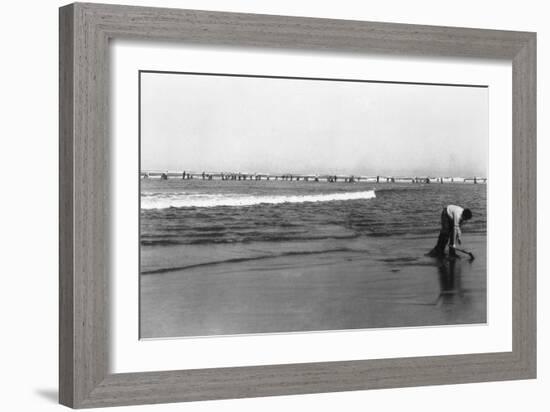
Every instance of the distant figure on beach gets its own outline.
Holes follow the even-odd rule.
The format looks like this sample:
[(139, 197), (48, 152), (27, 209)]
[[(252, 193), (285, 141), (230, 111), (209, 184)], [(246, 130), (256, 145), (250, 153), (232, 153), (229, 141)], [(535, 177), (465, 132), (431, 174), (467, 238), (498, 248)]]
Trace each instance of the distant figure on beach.
[(444, 255), (447, 244), (449, 245), (449, 257), (457, 257), (456, 250), (456, 244), (461, 245), (462, 241), (461, 236), (461, 225), (472, 217), (472, 213), (470, 209), (465, 208), (455, 205), (449, 205), (444, 207), (441, 216), (441, 228), (437, 244), (428, 254), (429, 256), (436, 257)]

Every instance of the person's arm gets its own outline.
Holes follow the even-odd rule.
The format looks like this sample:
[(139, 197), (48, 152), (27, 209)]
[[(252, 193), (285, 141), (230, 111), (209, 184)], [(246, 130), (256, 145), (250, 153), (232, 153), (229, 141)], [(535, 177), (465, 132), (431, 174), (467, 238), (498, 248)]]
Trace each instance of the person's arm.
[(461, 220), (461, 214), (457, 210), (453, 210), (452, 217), (454, 228), (453, 232), (452, 247), (456, 247), (456, 242), (460, 245), (462, 241), (461, 236), (461, 230), (460, 226)]
[(462, 235), (461, 231), (460, 226), (456, 226), (455, 228), (456, 238), (456, 244), (457, 242), (459, 246), (460, 245), (462, 244), (462, 239), (461, 235)]

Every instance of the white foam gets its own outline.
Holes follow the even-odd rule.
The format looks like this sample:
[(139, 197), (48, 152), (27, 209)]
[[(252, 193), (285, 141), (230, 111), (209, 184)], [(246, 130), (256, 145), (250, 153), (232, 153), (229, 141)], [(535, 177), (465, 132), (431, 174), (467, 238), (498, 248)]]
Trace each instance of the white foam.
[(246, 194), (199, 194), (175, 193), (166, 193), (151, 195), (144, 194), (141, 198), (141, 209), (163, 209), (172, 207), (176, 208), (191, 207), (205, 207), (228, 206), (233, 207), (246, 206), (250, 206), (262, 204), (273, 204), (294, 203), (317, 202), (340, 201), (366, 199), (376, 198), (374, 189), (366, 191), (348, 192), (305, 195), (280, 195), (276, 196), (268, 195), (264, 195), (254, 196)]

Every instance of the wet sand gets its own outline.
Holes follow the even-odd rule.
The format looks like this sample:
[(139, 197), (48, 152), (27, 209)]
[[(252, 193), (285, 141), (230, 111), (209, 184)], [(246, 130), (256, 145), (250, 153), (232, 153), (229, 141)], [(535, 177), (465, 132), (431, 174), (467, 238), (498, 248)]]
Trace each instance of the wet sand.
[(350, 240), (328, 240), (309, 242), (257, 242), (246, 245), (170, 246), (142, 248), (142, 265), (140, 305), (141, 338), (149, 338), (336, 330), (395, 327), (486, 323), (486, 235), (464, 233), (464, 246), (475, 254), (476, 259), (472, 261), (466, 256), (455, 260), (430, 258), (423, 255), (435, 244), (435, 237), (392, 236), (388, 237), (362, 237)]

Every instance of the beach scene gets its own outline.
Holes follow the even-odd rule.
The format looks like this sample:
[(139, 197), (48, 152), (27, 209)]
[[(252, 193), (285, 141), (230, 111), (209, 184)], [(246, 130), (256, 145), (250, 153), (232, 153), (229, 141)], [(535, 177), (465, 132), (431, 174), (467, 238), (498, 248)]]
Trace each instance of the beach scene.
[[(269, 79), (142, 73), (140, 201), (140, 339), (275, 333), (284, 333), (449, 325), (482, 324), (487, 322), (487, 280), (486, 276), (487, 206), (486, 147), (478, 142), (486, 138), (486, 92), (481, 88), (359, 84), (359, 89), (348, 84), (302, 81), (298, 90), (295, 80)], [(239, 104), (228, 106), (223, 96), (239, 97)], [(276, 102), (258, 103), (263, 95), (270, 95)], [(443, 239), (443, 251), (434, 255), (434, 247)], [(389, 108), (376, 104), (390, 99), (394, 104)], [(295, 118), (296, 110), (306, 116), (299, 123)], [(418, 110), (419, 95), (427, 105)], [(455, 143), (468, 136), (462, 147)], [(279, 109), (282, 98), (287, 104)]]
[[(142, 336), (147, 337), (332, 330), (355, 328), (484, 323), (486, 319), (486, 251), (486, 187), (482, 184), (317, 183), (294, 181), (228, 181), (147, 179), (142, 182), (141, 213), (141, 302)], [(464, 230), (465, 242), (476, 253), (473, 261), (466, 256), (460, 259), (437, 259), (424, 256), (434, 245), (439, 229), (438, 215), (442, 206), (465, 201), (479, 212)]]

